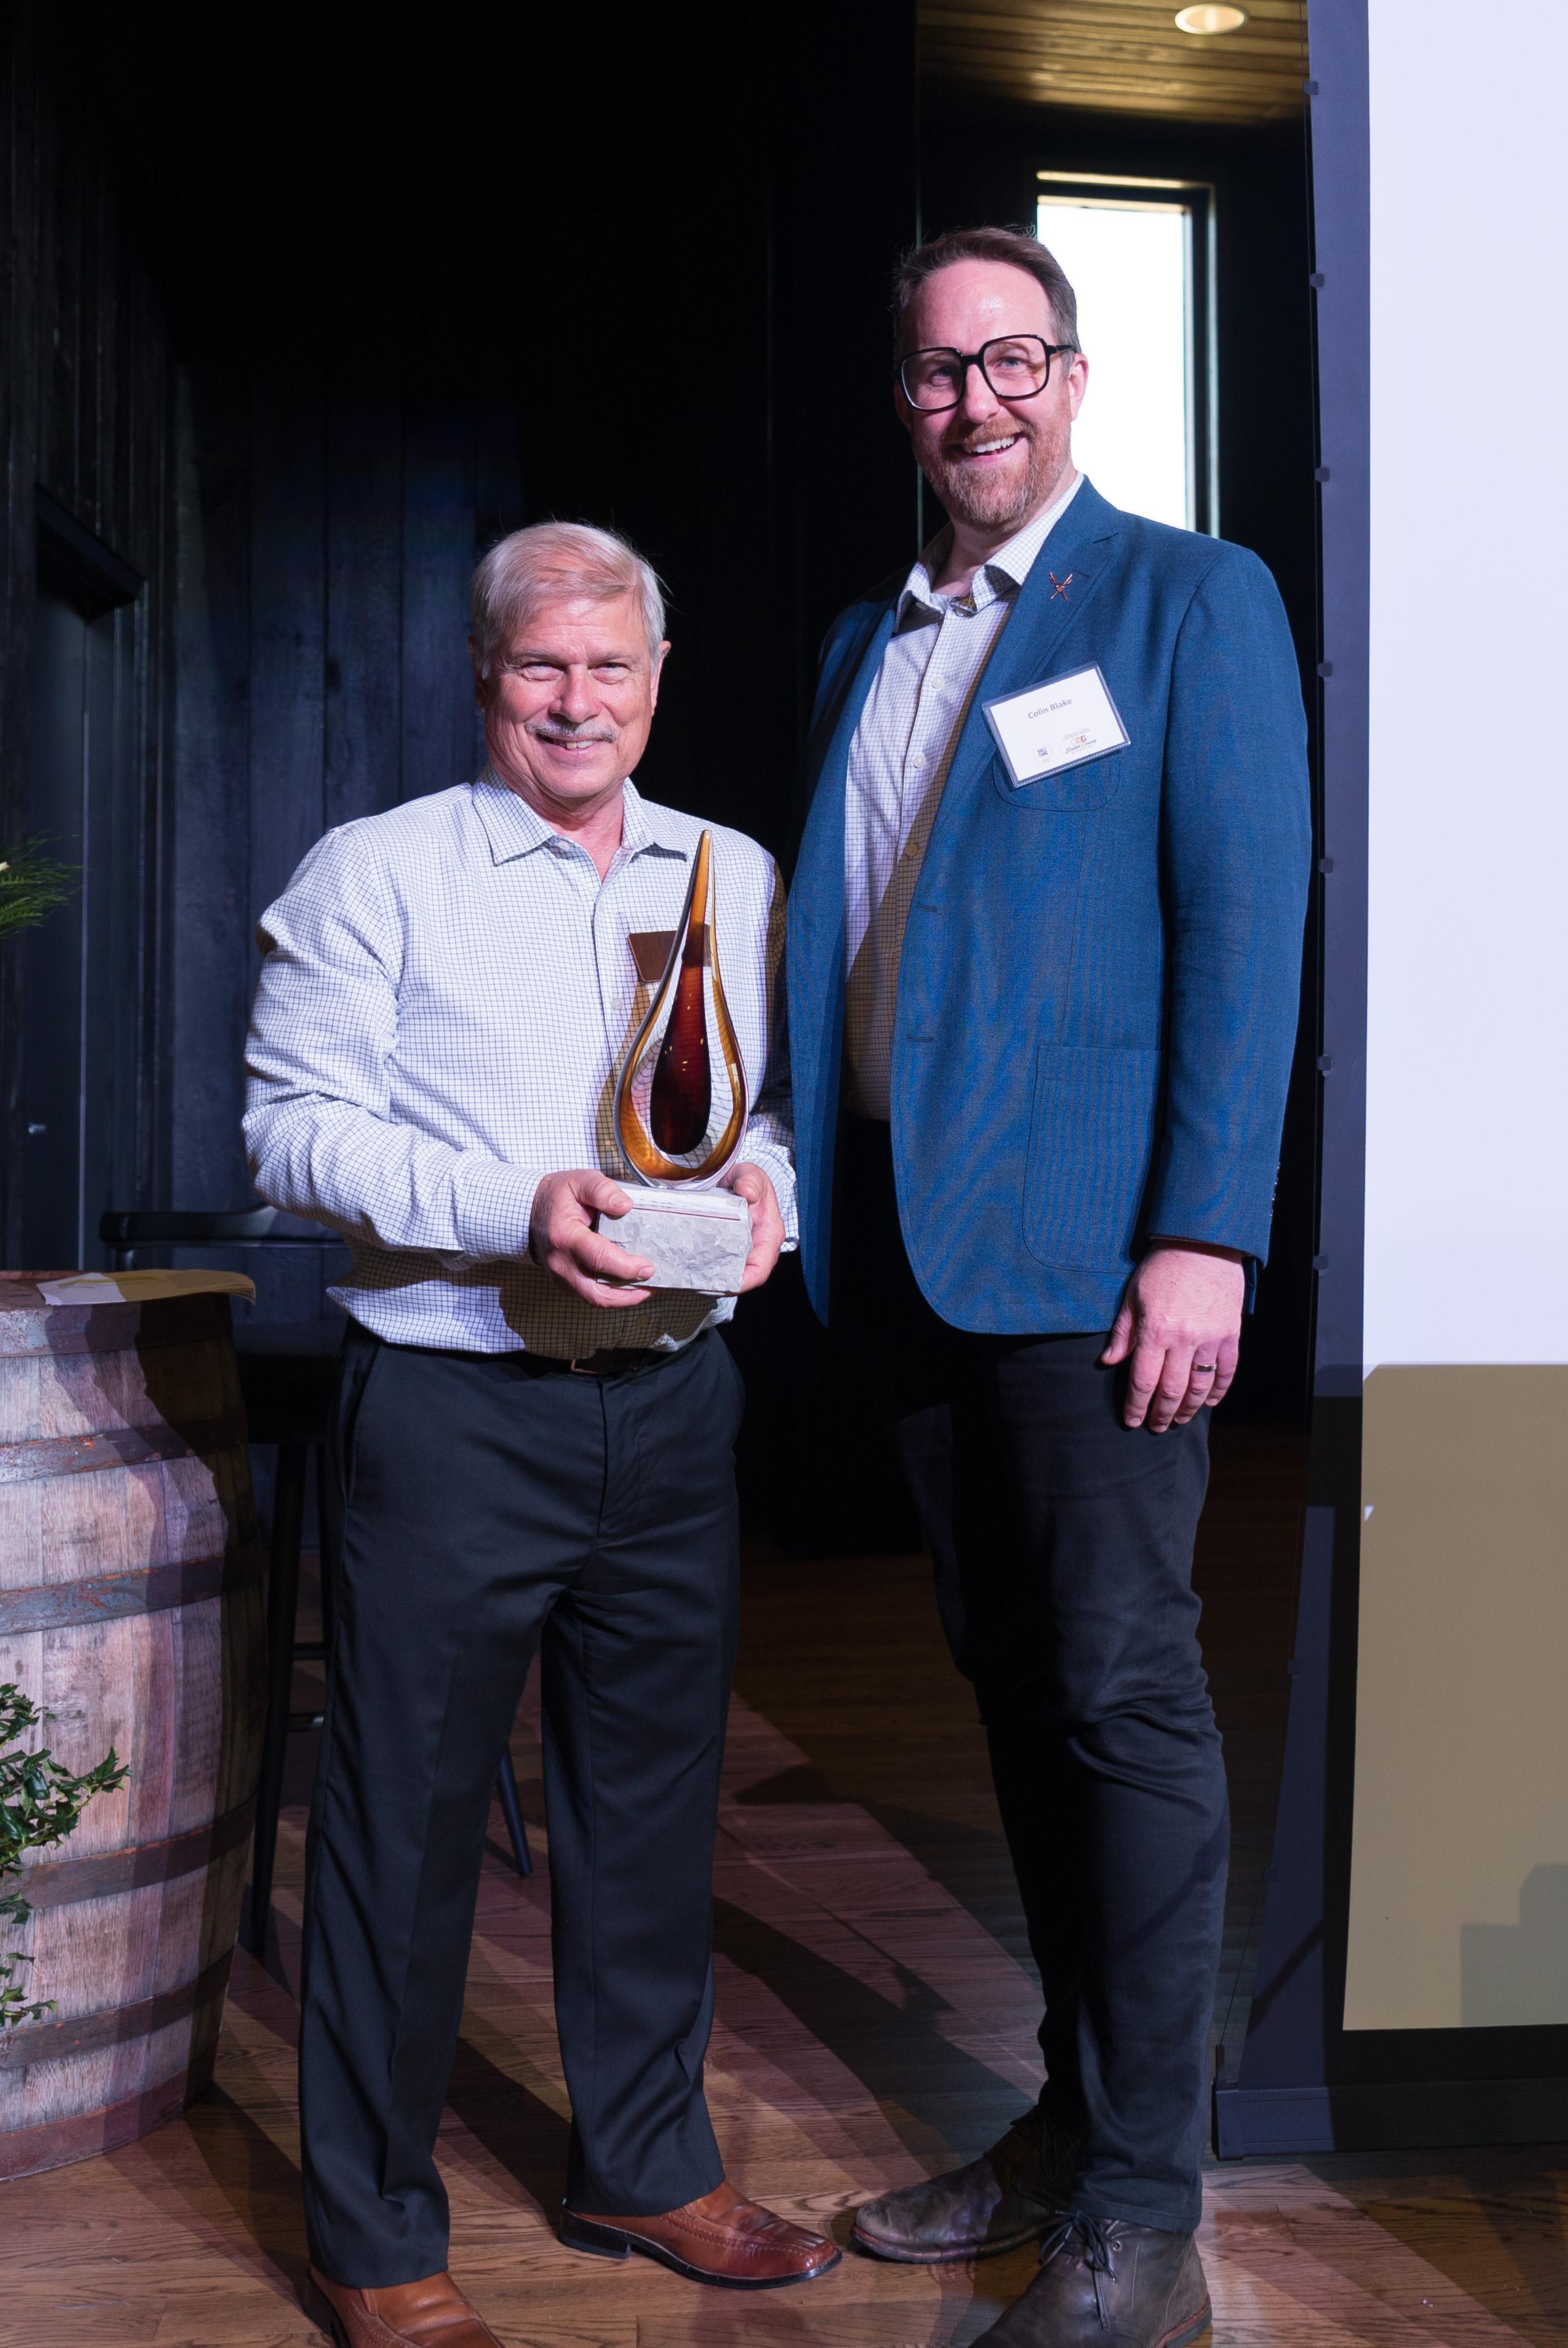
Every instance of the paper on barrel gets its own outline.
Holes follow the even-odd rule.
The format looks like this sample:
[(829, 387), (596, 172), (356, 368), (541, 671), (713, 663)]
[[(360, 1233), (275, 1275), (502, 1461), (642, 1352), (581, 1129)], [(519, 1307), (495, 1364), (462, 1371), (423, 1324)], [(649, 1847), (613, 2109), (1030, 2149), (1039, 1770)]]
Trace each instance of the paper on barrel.
[(243, 1275), (230, 1271), (189, 1269), (177, 1271), (128, 1271), (114, 1272), (79, 1272), (38, 1279), (36, 1285), (45, 1303), (55, 1305), (87, 1305), (143, 1302), (207, 1293), (228, 1293), (253, 1304), (256, 1294), (254, 1283)]

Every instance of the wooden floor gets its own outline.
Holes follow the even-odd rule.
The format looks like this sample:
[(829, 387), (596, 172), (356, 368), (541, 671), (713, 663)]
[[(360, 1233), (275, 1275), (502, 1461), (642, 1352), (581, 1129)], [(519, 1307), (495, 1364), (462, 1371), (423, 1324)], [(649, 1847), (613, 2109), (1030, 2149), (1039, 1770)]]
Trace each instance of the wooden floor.
[[(745, 1629), (717, 1865), (718, 2014), (708, 2085), (733, 2177), (780, 2209), (845, 2232), (856, 2200), (979, 2149), (1034, 2093), (1036, 2001), (970, 1703), (946, 1662), (922, 1563), (881, 1558), (800, 1564), (760, 1554), (748, 1562)], [(508, 1866), (497, 1816), (485, 1871), (464, 2030), (440, 2146), (455, 2212), (453, 2266), (510, 2348), (902, 2348), (972, 2341), (1030, 2278), (1029, 2254), (942, 2272), (877, 2265), (851, 2254), (817, 2285), (757, 2298), (705, 2291), (639, 2260), (620, 2267), (561, 2250), (549, 2228), (562, 2171), (567, 2119), (550, 2009), (548, 1866), (525, 1886)], [(281, 1849), (277, 1953), (270, 1968), (238, 1958), (215, 2095), (182, 2121), (116, 2155), (0, 2188), (0, 2343), (6, 2348), (261, 2348), (320, 2339), (294, 2300), (304, 2261), (292, 2071), (307, 1740), (298, 1740)], [(1568, 2148), (1213, 2168), (1204, 2232), (1222, 2348), (1333, 2348), (1356, 2341), (1409, 2348), (1568, 2340)], [(1232, 1770), (1237, 1854), (1216, 2023), (1239, 2050), (1282, 1724), (1300, 1474), (1293, 1447), (1251, 1429), (1222, 1427), (1202, 1559), (1206, 1644)], [(534, 1725), (524, 1711), (516, 1752), (538, 1856), (546, 1858)]]

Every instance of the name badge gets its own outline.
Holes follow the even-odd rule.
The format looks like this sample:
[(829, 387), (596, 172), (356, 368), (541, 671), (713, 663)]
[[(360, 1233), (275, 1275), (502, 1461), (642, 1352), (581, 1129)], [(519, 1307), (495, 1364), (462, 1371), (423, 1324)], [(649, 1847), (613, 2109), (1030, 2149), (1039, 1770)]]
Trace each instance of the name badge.
[(983, 705), (983, 711), (1016, 788), (1129, 745), (1130, 739), (1097, 664)]

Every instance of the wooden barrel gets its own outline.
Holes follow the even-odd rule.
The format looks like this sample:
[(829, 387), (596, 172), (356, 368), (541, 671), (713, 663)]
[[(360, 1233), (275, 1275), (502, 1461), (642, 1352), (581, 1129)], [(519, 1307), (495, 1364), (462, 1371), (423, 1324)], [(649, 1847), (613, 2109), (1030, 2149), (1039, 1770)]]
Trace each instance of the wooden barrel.
[(0, 1926), (0, 1947), (29, 1957), (17, 1980), (30, 1999), (56, 2001), (51, 2015), (0, 2033), (0, 2178), (59, 2166), (131, 2140), (176, 2114), (210, 2078), (246, 1873), (264, 1711), (264, 1576), (226, 1294), (67, 1308), (46, 1305), (28, 1274), (0, 1273), (0, 1675), (56, 1715), (44, 1737), (62, 1763), (85, 1770), (113, 1746), (131, 1771), (124, 1788), (93, 1800), (69, 1840), (28, 1859), (17, 1882), (36, 1910), (25, 1928)]

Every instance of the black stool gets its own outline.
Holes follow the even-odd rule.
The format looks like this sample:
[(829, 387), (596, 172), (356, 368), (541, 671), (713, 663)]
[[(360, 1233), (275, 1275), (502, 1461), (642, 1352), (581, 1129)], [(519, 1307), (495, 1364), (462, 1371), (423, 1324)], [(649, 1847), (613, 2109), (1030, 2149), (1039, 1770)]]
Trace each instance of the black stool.
[[(328, 1464), (342, 1331), (336, 1323), (238, 1323), (235, 1329), (239, 1375), (251, 1442), (278, 1447), (268, 1590), (267, 1706), (253, 1845), (248, 1945), (257, 1957), (264, 1954), (288, 1735), (322, 1725), (323, 1714), (290, 1708), (294, 1662), (330, 1659), (335, 1622), (336, 1561), (341, 1536), (340, 1496)], [(112, 1251), (113, 1270), (131, 1270), (139, 1249), (200, 1246), (324, 1248), (342, 1244), (339, 1235), (264, 1207), (231, 1212), (115, 1210), (103, 1215), (98, 1236)], [(311, 1449), (314, 1448), (323, 1635), (320, 1641), (298, 1642), (294, 1634)], [(531, 1875), (532, 1862), (509, 1749), (503, 1753), (496, 1787), (519, 1874)]]

